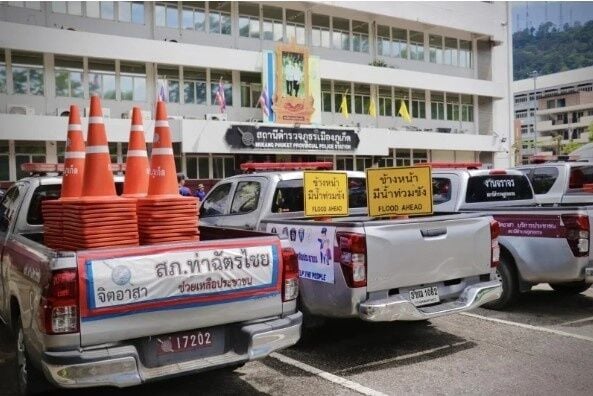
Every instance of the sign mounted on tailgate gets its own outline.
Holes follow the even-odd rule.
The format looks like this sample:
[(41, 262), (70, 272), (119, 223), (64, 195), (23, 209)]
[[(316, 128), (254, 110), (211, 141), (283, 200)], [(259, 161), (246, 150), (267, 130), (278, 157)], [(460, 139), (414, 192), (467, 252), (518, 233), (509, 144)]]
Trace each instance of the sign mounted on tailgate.
[(159, 251), (155, 249), (139, 256), (128, 256), (105, 258), (89, 252), (81, 253), (78, 258), (79, 272), (83, 278), (82, 286), (82, 317), (129, 314), (139, 310), (157, 310), (179, 305), (186, 306), (206, 302), (225, 301), (251, 298), (264, 295), (276, 294), (280, 293), (279, 260), (280, 245), (276, 242), (264, 245), (226, 248), (222, 245), (197, 251), (181, 247), (177, 250)]

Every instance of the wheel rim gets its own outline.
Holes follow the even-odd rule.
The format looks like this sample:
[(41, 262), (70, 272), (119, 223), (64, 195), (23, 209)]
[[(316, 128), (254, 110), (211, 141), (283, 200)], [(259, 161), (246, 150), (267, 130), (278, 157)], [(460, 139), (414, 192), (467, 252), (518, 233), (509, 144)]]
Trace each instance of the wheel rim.
[(503, 279), (500, 273), (500, 270), (497, 268), (495, 272), (496, 281), (497, 279), (501, 284), (503, 283)]
[(27, 369), (26, 352), (24, 342), (24, 336), (22, 328), (19, 328), (17, 339), (17, 352), (16, 350), (17, 358), (17, 369), (18, 383), (19, 389), (23, 395), (26, 393), (28, 383), (27, 378)]

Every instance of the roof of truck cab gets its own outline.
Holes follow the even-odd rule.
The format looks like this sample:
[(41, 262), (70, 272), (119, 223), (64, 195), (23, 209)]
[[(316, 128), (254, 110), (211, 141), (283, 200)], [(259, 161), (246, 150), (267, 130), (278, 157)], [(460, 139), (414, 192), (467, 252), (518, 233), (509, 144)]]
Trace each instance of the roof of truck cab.
[[(258, 177), (256, 176), (271, 178), (277, 178), (280, 180), (297, 180), (303, 178), (303, 171), (269, 171), (267, 172), (261, 172), (249, 173), (241, 174), (229, 177), (223, 180), (228, 180), (239, 179), (245, 177)], [(323, 172), (346, 172), (348, 177), (356, 177), (365, 178), (365, 173), (361, 171), (320, 171)]]
[(548, 166), (564, 166), (568, 167), (581, 166), (593, 166), (593, 162), (581, 161), (571, 161), (567, 162), (548, 162), (539, 164), (535, 164), (519, 165), (512, 168), (515, 169), (528, 169), (544, 167)]
[(456, 174), (461, 175), (465, 174), (471, 176), (471, 177), (478, 176), (503, 175), (516, 175), (523, 176), (523, 173), (518, 170), (512, 169), (499, 169), (501, 170), (493, 169), (448, 169), (444, 168), (442, 169), (438, 169), (431, 171), (432, 175), (445, 174)]
[[(18, 181), (38, 180), (40, 185), (47, 185), (62, 184), (62, 176), (58, 175), (44, 175), (42, 176), (32, 176), (21, 179)], [(119, 183), (124, 181), (124, 176), (114, 175), (114, 181)]]

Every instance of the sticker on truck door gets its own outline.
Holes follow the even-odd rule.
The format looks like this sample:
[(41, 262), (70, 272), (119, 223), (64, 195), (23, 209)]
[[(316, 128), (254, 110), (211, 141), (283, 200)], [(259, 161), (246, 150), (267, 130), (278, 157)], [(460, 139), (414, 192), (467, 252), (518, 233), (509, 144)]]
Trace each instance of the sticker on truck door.
[(86, 280), (85, 284), (88, 307), (91, 313), (100, 314), (109, 314), (118, 311), (117, 307), (126, 307), (127, 312), (131, 304), (145, 305), (149, 308), (162, 309), (166, 306), (200, 302), (201, 301), (231, 300), (251, 298), (263, 294), (278, 293), (278, 246), (273, 245), (236, 248), (204, 249), (199, 250), (164, 252), (156, 254), (127, 257), (86, 259), (83, 264)]
[(299, 277), (316, 281), (334, 284), (334, 259), (340, 259), (334, 257), (335, 227), (315, 226), (295, 226), (275, 224), (266, 224), (266, 232), (277, 234), (282, 238), (290, 240), (290, 246), (297, 252), (299, 267)]

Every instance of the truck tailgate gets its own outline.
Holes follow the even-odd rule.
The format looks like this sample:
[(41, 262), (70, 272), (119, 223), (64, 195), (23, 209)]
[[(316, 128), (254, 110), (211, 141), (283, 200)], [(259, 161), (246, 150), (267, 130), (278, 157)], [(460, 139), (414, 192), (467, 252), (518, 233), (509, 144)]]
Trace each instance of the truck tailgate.
[[(100, 249), (78, 252), (77, 261), (80, 283), (80, 323), (81, 345), (86, 346), (201, 328), (212, 328), (225, 324), (282, 315), (281, 281), (282, 277), (281, 248), (278, 237), (265, 237), (234, 239), (221, 241), (169, 244), (118, 249)], [(229, 334), (213, 332), (224, 338)]]
[(430, 221), (408, 222), (368, 222), (365, 226), (367, 249), (367, 288), (369, 292), (426, 284), (488, 273), (490, 269), (490, 217), (476, 217), (438, 220), (438, 216), (433, 216)]

